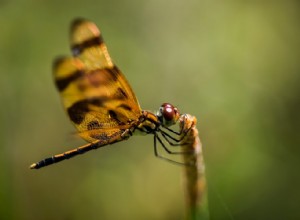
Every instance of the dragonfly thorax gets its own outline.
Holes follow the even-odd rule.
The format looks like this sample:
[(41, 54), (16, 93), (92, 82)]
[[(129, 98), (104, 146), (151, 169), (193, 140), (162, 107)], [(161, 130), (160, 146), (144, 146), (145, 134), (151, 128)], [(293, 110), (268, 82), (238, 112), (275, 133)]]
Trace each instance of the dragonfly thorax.
[(149, 111), (144, 111), (146, 110), (142, 111), (142, 115), (140, 118), (139, 124), (137, 126), (137, 130), (140, 131), (139, 134), (147, 134), (156, 132), (161, 123), (160, 122), (157, 116), (151, 112)]

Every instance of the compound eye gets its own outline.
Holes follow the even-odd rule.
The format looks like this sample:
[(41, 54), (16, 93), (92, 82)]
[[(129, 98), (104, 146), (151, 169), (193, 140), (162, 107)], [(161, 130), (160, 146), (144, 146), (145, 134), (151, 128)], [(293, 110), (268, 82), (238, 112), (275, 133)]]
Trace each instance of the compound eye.
[(175, 108), (174, 107), (174, 106), (168, 103), (164, 103), (162, 106), (162, 115), (166, 121), (170, 121), (174, 120), (174, 116), (175, 117), (177, 113), (177, 109)]

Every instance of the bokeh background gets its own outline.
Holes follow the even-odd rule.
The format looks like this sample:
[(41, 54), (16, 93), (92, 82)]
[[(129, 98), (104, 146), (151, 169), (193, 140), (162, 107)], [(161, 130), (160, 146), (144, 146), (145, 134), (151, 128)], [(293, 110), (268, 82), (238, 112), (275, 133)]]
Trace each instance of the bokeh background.
[(128, 140), (40, 170), (29, 170), (28, 165), (43, 158), (78, 146), (84, 142), (74, 137), (75, 130), (69, 121), (63, 109), (51, 75), (51, 63), (57, 55), (69, 54), (68, 32), (70, 21), (77, 17), (84, 17), (94, 21), (101, 29), (113, 60), (122, 69), (134, 90), (143, 108), (155, 111), (162, 102), (170, 102), (177, 106), (181, 111), (195, 115), (198, 119), (198, 126), (204, 147), (209, 193), (210, 219), (300, 219), (300, 137), (299, 132), (300, 84), (300, 36), (300, 5), (298, 1), (212, 1), (204, 0), (170, 1), (150, 0), (74, 1), (0, 0), (0, 162), (0, 219), (28, 220), (126, 219), (183, 219), (185, 211), (182, 184), (182, 168), (155, 158), (153, 154), (153, 140), (151, 136), (134, 136)]

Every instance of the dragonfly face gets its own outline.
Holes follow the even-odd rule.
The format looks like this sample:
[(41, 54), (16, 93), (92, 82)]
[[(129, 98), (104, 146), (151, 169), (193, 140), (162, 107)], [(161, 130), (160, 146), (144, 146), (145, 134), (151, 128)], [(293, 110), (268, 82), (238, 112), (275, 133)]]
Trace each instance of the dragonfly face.
[(180, 113), (179, 113), (178, 109), (171, 104), (167, 103), (163, 103), (159, 109), (157, 116), (160, 121), (164, 126), (168, 127), (173, 125), (176, 124), (180, 117)]
[(140, 121), (140, 122), (136, 128), (142, 132), (149, 134), (152, 133), (159, 132), (159, 130), (160, 126), (164, 127), (168, 127), (173, 125), (176, 124), (179, 119), (180, 115), (179, 112), (176, 107), (168, 103), (163, 103), (156, 114), (154, 114), (148, 111), (142, 111), (142, 115)]
[(156, 141), (158, 141), (168, 153), (163, 138), (167, 143), (171, 144), (170, 139), (177, 141), (167, 132), (171, 132), (179, 137), (181, 133), (175, 132), (168, 128), (176, 123), (180, 116), (179, 111), (172, 105), (168, 103), (163, 103), (156, 114), (141, 109), (137, 99), (131, 87), (120, 70), (112, 61), (109, 54), (100, 31), (94, 23), (84, 19), (76, 19), (71, 26), (71, 46), (72, 56), (66, 56), (56, 59), (53, 64), (53, 69), (54, 81), (62, 99), (62, 102), (68, 116), (78, 131), (78, 135), (90, 143), (77, 148), (45, 159), (37, 163), (32, 164), (29, 168), (37, 169), (75, 156), (97, 148), (125, 140), (131, 136), (135, 130), (139, 130), (147, 134), (154, 134), (155, 155), (158, 156), (156, 148)]

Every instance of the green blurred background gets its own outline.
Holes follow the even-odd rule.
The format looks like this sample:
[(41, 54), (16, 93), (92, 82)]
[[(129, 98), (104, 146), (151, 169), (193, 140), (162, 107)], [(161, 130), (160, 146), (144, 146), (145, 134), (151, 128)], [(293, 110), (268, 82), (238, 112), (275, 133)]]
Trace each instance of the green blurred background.
[(185, 210), (182, 187), (182, 168), (155, 158), (153, 152), (153, 136), (133, 137), (128, 140), (38, 171), (27, 169), (30, 164), (46, 157), (78, 146), (84, 142), (73, 137), (74, 130), (63, 109), (51, 75), (51, 64), (56, 55), (69, 54), (68, 32), (70, 21), (76, 17), (85, 17), (95, 22), (101, 29), (113, 60), (122, 69), (137, 95), (143, 109), (156, 110), (163, 101), (173, 103), (183, 112), (195, 115), (198, 119), (198, 126), (204, 147), (208, 181), (210, 214), (212, 219), (300, 219), (300, 137), (299, 133), (300, 83), (299, 45), (300, 19), (299, 1), (203, 1), (189, 0), (185, 1), (157, 0), (72, 1), (0, 0), (0, 101), (1, 105), (0, 160), (0, 219), (28, 220), (126, 219), (183, 219)]

